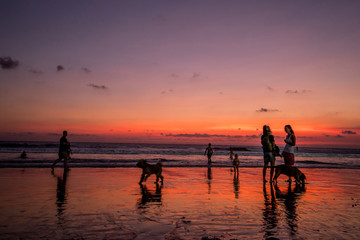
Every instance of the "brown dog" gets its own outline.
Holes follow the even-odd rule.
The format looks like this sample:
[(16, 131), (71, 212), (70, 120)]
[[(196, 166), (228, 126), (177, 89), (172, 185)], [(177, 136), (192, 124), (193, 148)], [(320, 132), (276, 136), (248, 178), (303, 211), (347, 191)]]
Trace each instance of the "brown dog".
[(277, 181), (277, 177), (278, 179), (279, 175), (284, 174), (290, 177), (294, 177), (295, 180), (297, 184), (301, 184), (299, 183), (305, 184), (305, 180), (306, 178), (305, 176), (297, 167), (285, 165), (278, 165), (277, 167), (276, 165), (275, 175), (273, 179), (273, 181)]
[(141, 160), (140, 159), (136, 165), (136, 166), (143, 169), (143, 170), (139, 184), (140, 184), (144, 181), (146, 181), (148, 177), (152, 174), (155, 174), (156, 176), (156, 182), (160, 181), (159, 180), (159, 178), (161, 179), (161, 183), (163, 183), (163, 176), (161, 175), (162, 171), (162, 166), (161, 162), (158, 162), (158, 163), (154, 165), (148, 164), (146, 160), (142, 159)]

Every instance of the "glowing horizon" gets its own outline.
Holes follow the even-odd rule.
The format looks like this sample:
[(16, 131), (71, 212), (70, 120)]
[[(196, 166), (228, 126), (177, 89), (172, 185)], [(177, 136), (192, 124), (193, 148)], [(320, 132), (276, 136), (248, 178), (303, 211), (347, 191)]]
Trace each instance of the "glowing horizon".
[(68, 2), (58, 4), (41, 1), (34, 3), (19, 0), (18, 4), (6, 1), (0, 10), (3, 17), (13, 21), (0, 23), (4, 35), (0, 40), (0, 114), (0, 141), (35, 141), (40, 140), (55, 141), (64, 129), (69, 130), (69, 141), (205, 143), (209, 141), (216, 143), (243, 145), (259, 145), (259, 135), (264, 124), (270, 125), (280, 144), (284, 135), (283, 126), (290, 123), (295, 130), (299, 145), (319, 145), (360, 146), (360, 98), (358, 94), (360, 87), (360, 54), (358, 46), (360, 31), (359, 2), (294, 2), (280, 1), (275, 4), (267, 1), (251, 2), (229, 1), (225, 3), (214, 1), (186, 3), (182, 1), (156, 2), (111, 1), (104, 3), (93, 1), (79, 1), (75, 4)]

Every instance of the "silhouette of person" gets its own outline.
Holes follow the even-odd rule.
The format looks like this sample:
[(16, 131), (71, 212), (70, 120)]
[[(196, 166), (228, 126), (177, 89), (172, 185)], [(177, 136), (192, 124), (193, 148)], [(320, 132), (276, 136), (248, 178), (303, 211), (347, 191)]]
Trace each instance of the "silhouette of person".
[(235, 159), (234, 157), (233, 163), (234, 173), (235, 175), (239, 173), (239, 163), (238, 154), (235, 154)]
[(25, 151), (23, 151), (20, 156), (20, 158), (25, 159), (27, 158), (27, 155)]
[(261, 137), (261, 142), (263, 150), (264, 156), (263, 178), (263, 182), (267, 182), (265, 178), (266, 176), (266, 170), (268, 167), (269, 162), (271, 165), (270, 178), (270, 182), (272, 182), (274, 173), (275, 161), (274, 151), (275, 147), (275, 141), (274, 137), (271, 133), (270, 127), (264, 124), (263, 129), (263, 134)]
[(208, 159), (208, 163), (211, 163), (211, 158), (213, 154), (213, 150), (211, 146), (211, 143), (209, 143), (207, 148), (206, 149), (204, 153), (204, 155), (207, 155)]
[[(284, 160), (285, 165), (292, 166), (293, 166), (295, 161), (294, 154), (295, 152), (296, 138), (291, 126), (290, 125), (286, 125), (284, 128), (284, 129), (287, 134), (286, 139), (285, 137), (284, 141), (286, 144), (282, 153)], [(287, 181), (291, 181), (291, 177), (289, 175), (289, 180)]]
[(232, 149), (230, 149), (229, 157), (232, 162), (234, 158), (234, 153)]
[(70, 144), (67, 139), (67, 131), (63, 131), (63, 135), (60, 140), (59, 151), (58, 155), (58, 159), (55, 160), (51, 167), (52, 171), (54, 171), (54, 169), (55, 165), (63, 159), (64, 161), (64, 169), (66, 170), (70, 169), (67, 166), (67, 162), (69, 158), (69, 156), (71, 152)]

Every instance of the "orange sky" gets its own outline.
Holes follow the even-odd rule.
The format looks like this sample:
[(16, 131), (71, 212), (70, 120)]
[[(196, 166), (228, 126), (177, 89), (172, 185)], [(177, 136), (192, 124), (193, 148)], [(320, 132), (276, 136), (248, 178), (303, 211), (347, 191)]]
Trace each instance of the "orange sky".
[(260, 130), (264, 124), (270, 125), (276, 136), (284, 137), (283, 126), (288, 123), (293, 126), (300, 144), (327, 144), (359, 146), (360, 99), (358, 93), (360, 86), (360, 51), (358, 47), (360, 40), (360, 4), (356, 2), (311, 3), (281, 2), (274, 4), (262, 1), (256, 3), (231, 1), (226, 4), (217, 1), (189, 3), (178, 1), (154, 4), (146, 3), (140, 6), (128, 1), (88, 4), (81, 1), (71, 5), (55, 6), (45, 1), (33, 5), (25, 1), (20, 4), (6, 3), (0, 11), (3, 16), (14, 20), (10, 23), (0, 23), (3, 33), (0, 42), (1, 65), (0, 72), (0, 140), (50, 140), (57, 141), (57, 137), (65, 129), (69, 131), (69, 137), (74, 141), (159, 142), (177, 142), (239, 144), (257, 144)]

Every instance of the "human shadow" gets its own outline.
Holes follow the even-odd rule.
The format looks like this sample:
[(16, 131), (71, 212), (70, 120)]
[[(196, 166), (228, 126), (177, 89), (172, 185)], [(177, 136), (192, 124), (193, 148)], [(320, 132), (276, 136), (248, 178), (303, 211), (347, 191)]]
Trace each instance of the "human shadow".
[(292, 188), (292, 186), (291, 182), (289, 182), (286, 191), (281, 191), (277, 184), (275, 184), (276, 197), (280, 202), (284, 204), (285, 215), (286, 217), (287, 225), (289, 228), (289, 233), (291, 237), (295, 237), (297, 233), (298, 225), (298, 220), (299, 218), (297, 212), (298, 201), (306, 191), (305, 186), (306, 185), (300, 184), (295, 184), (294, 188)]
[(58, 175), (53, 172), (51, 173), (57, 180), (56, 197), (57, 215), (59, 222), (59, 224), (62, 224), (64, 221), (64, 214), (66, 209), (67, 201), (67, 191), (66, 191), (68, 175), (69, 175), (69, 171), (64, 171), (63, 174), (60, 174)]
[(274, 186), (271, 182), (269, 185), (270, 189), (270, 196), (269, 194), (266, 187), (267, 185), (264, 181), (263, 186), (264, 206), (263, 211), (263, 215), (264, 239), (270, 239), (275, 237), (278, 233), (278, 229), (279, 219), (277, 205), (276, 198), (274, 190)]
[(156, 182), (155, 185), (155, 191), (154, 189), (150, 190), (148, 189), (147, 185), (143, 184), (139, 184), (140, 186), (141, 194), (141, 198), (138, 200), (137, 205), (139, 209), (146, 209), (150, 206), (148, 205), (162, 205), (162, 190), (163, 184), (160, 184)]

